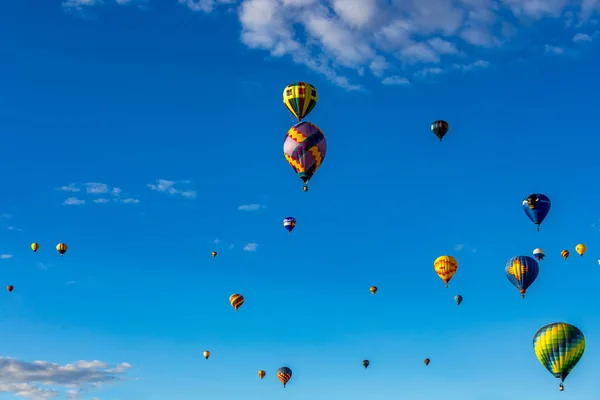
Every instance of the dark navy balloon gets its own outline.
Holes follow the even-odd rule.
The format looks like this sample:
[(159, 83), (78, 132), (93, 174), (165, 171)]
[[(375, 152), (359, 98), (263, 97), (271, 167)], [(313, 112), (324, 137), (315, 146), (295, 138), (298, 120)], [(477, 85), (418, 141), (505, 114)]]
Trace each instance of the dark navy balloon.
[(522, 203), (523, 209), (525, 213), (533, 223), (537, 225), (538, 232), (541, 224), (548, 214), (550, 210), (551, 204), (550, 199), (546, 195), (542, 194), (530, 194)]
[(539, 273), (539, 265), (536, 260), (528, 256), (517, 256), (510, 259), (505, 266), (505, 273), (509, 281), (518, 289), (524, 299), (526, 291), (536, 279)]

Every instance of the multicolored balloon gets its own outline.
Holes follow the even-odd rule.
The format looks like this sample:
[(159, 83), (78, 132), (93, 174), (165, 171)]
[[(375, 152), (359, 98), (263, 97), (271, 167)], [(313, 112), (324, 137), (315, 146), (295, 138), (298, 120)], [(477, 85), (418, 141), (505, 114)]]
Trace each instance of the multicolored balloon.
[(206, 350), (203, 353), (204, 358), (207, 359), (209, 358), (211, 354), (210, 351)]
[(212, 251), (214, 252), (211, 252), (211, 254), (213, 258), (217, 256), (218, 253), (216, 251)]
[(539, 273), (539, 265), (536, 260), (528, 256), (517, 256), (510, 259), (506, 264), (505, 273), (509, 281), (518, 289), (524, 299), (526, 291), (536, 279)]
[(544, 251), (540, 248), (537, 248), (533, 250), (533, 254), (536, 259), (536, 260), (540, 261), (544, 259), (545, 255)]
[(453, 256), (444, 255), (437, 258), (434, 262), (434, 270), (443, 281), (445, 283), (445, 287), (448, 288), (448, 284), (457, 271), (458, 267), (458, 262)]
[(296, 219), (293, 217), (286, 217), (285, 219), (284, 217), (283, 224), (284, 228), (289, 232), (287, 233), (291, 233), (294, 228), (295, 228), (296, 224)]
[(284, 366), (284, 367), (279, 368), (276, 373), (276, 375), (279, 380), (283, 385), (284, 389), (285, 388), (287, 383), (288, 383), (292, 376), (292, 370), (289, 368)]
[(238, 310), (243, 304), (245, 300), (244, 297), (240, 294), (232, 294), (229, 299), (231, 306), (235, 309), (236, 313)]
[(543, 366), (552, 374), (561, 381), (559, 388), (562, 392), (564, 389), (563, 382), (579, 361), (584, 353), (586, 341), (582, 331), (576, 327), (567, 323), (561, 322), (556, 322), (544, 326), (538, 330), (533, 339), (533, 344), (535, 355)]
[(266, 376), (266, 372), (263, 370), (258, 370), (258, 375), (261, 380)]
[(441, 143), (443, 138), (445, 136), (449, 129), (449, 125), (446, 121), (442, 120), (437, 120), (431, 124), (431, 130), (439, 139)]
[(309, 122), (301, 122), (290, 128), (284, 141), (284, 156), (290, 165), (304, 183), (303, 190), (307, 192), (309, 181), (319, 168), (324, 160), (326, 155), (327, 147), (326, 139), (322, 131), (315, 125)]
[(537, 231), (539, 231), (541, 224), (548, 214), (550, 210), (551, 206), (550, 199), (546, 195), (542, 194), (530, 194), (522, 203), (523, 209), (525, 213), (533, 223), (537, 225)]
[(378, 289), (376, 286), (371, 286), (369, 289), (372, 294), (375, 295), (377, 293)]
[(424, 363), (427, 367), (430, 363), (430, 360), (431, 359), (427, 358), (425, 360), (424, 358)]
[(315, 87), (308, 83), (302, 82), (297, 82), (289, 85), (283, 90), (283, 103), (292, 115), (299, 121), (300, 121), (310, 113), (315, 107), (318, 101), (318, 93)]
[(570, 253), (567, 249), (561, 251), (561, 255), (565, 260), (569, 258)]
[(370, 361), (368, 360), (364, 360), (363, 359), (362, 364), (365, 369), (368, 368), (369, 364), (370, 366)]
[(68, 249), (68, 246), (64, 243), (59, 243), (56, 247), (57, 252), (62, 256), (65, 254)]
[(584, 244), (578, 244), (576, 247), (576, 252), (581, 256), (583, 256), (585, 253), (587, 249), (586, 245)]
[(463, 299), (464, 298), (460, 295), (456, 295), (455, 297), (454, 295), (454, 300), (458, 306), (459, 305), (462, 303)]

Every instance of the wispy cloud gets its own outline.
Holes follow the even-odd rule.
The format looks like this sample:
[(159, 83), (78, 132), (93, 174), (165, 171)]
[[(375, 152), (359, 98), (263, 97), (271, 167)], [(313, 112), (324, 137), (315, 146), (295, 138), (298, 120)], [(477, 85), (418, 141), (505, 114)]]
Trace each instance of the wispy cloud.
[(38, 263), (37, 266), (38, 269), (43, 270), (47, 270), (53, 266), (52, 264)]
[(219, 238), (215, 238), (212, 243), (214, 244), (218, 244), (222, 242), (221, 241)]
[(588, 42), (592, 41), (592, 36), (589, 35), (584, 33), (577, 33), (573, 38), (573, 42)]
[(163, 179), (159, 179), (153, 184), (146, 185), (152, 190), (165, 193), (172, 195), (179, 195), (190, 199), (194, 199), (197, 195), (196, 191), (189, 189), (180, 189), (175, 187), (175, 185), (182, 185), (189, 186), (191, 182), (187, 181), (172, 181)]
[(261, 209), (266, 208), (266, 206), (259, 204), (245, 204), (247, 205), (242, 205), (238, 207), (238, 210), (245, 211), (256, 211)]
[(123, 379), (122, 375), (132, 366), (128, 363), (123, 363), (113, 366), (101, 361), (78, 361), (71, 364), (62, 365), (47, 361), (36, 361), (30, 362), (7, 357), (0, 357), (0, 393), (11, 393), (15, 396), (35, 400), (41, 400), (60, 397), (63, 389), (66, 393), (68, 398), (75, 399), (81, 397), (73, 397), (72, 393), (80, 393), (89, 388), (100, 389), (103, 384), (119, 382)]
[(77, 283), (77, 281), (73, 280), (69, 281), (68, 281), (64, 284), (68, 285), (71, 285)]
[(564, 54), (565, 50), (561, 47), (560, 47), (547, 44), (544, 47), (544, 49), (545, 53), (549, 54), (560, 55)]
[(256, 243), (251, 242), (251, 243), (246, 244), (243, 249), (244, 251), (249, 252), (256, 252), (257, 250), (258, 244)]
[(406, 78), (399, 76), (394, 75), (394, 76), (387, 77), (382, 80), (383, 85), (411, 85), (410, 81)]
[[(88, 183), (78, 184), (74, 183), (56, 188), (60, 191), (75, 192), (83, 192), (92, 198), (91, 202), (97, 204), (119, 203), (128, 204), (135, 204), (139, 203), (139, 200), (135, 198), (127, 196), (122, 196), (122, 189), (118, 187), (112, 187), (105, 183), (93, 182), (86, 182)], [(86, 199), (81, 199), (77, 197), (69, 197), (62, 203), (66, 205), (82, 205), (86, 203)]]
[(367, 73), (389, 85), (402, 71), (411, 76), (425, 68), (438, 68), (444, 71), (474, 71), (481, 68), (448, 68), (455, 64), (468, 66), (477, 62), (476, 56), (484, 51), (491, 55), (502, 53), (510, 42), (510, 49), (532, 45), (522, 37), (536, 38), (545, 36), (532, 34), (531, 29), (543, 32), (548, 23), (555, 24), (556, 30), (585, 26), (600, 8), (600, 2), (593, 0), (552, 1), (528, 0), (409, 0), (397, 1), (351, 0), (179, 0), (180, 4), (195, 12), (210, 13), (222, 5), (231, 11), (233, 3), (241, 26), (241, 41), (249, 48), (268, 52), (274, 58), (284, 58), (319, 73), (335, 84), (350, 90), (360, 90)]
[(462, 244), (458, 244), (454, 246), (453, 250), (459, 252), (457, 251), (461, 251), (465, 250), (468, 251), (472, 253), (476, 253), (476, 249), (473, 247), (469, 245)]
[(0, 259), (4, 260), (8, 259), (12, 259), (13, 257), (13, 255), (11, 254), (1, 254), (0, 257)]
[(462, 244), (458, 244), (454, 246), (453, 250), (457, 251), (461, 251), (464, 247), (466, 245)]

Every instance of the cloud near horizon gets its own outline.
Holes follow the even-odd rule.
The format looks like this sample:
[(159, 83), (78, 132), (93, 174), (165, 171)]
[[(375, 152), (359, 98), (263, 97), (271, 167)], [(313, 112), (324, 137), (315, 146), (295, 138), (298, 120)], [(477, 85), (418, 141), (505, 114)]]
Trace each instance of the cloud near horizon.
[[(90, 182), (82, 184), (75, 184), (73, 183), (56, 188), (57, 191), (86, 194), (93, 197), (91, 202), (98, 204), (112, 203), (135, 204), (139, 203), (139, 200), (135, 198), (122, 195), (122, 190), (117, 187), (111, 187), (107, 184), (95, 182)], [(86, 200), (75, 196), (71, 196), (64, 200), (63, 205), (81, 205), (86, 204)]]
[(61, 397), (62, 393), (71, 399), (82, 399), (81, 392), (91, 388), (100, 388), (102, 384), (117, 382), (123, 379), (122, 375), (132, 366), (128, 363), (122, 363), (112, 367), (106, 363), (97, 360), (91, 361), (78, 361), (71, 364), (61, 365), (46, 361), (24, 361), (8, 357), (0, 357), (0, 393), (11, 393), (15, 396), (32, 400), (42, 400)]
[[(537, 35), (546, 42), (534, 43), (540, 54), (546, 53), (556, 55), (573, 54), (569, 46), (579, 46), (598, 38), (600, 0), (345, 0), (154, 0), (154, 2), (178, 2), (193, 12), (210, 13), (222, 8), (228, 11), (235, 11), (241, 25), (240, 39), (248, 48), (265, 51), (275, 58), (285, 57), (322, 75), (335, 84), (350, 90), (363, 89), (362, 83), (369, 74), (385, 85), (405, 85), (453, 71), (464, 72), (486, 68), (493, 64), (490, 60), (480, 58), (477, 54), (499, 55), (510, 41), (512, 48), (519, 47), (519, 37), (537, 37), (530, 32), (536, 29), (545, 29), (546, 22), (554, 23), (556, 35)], [(96, 0), (70, 0), (62, 4), (77, 4), (81, 7), (101, 4)], [(111, 3), (127, 3), (114, 0)], [(230, 18), (228, 13), (221, 18)]]

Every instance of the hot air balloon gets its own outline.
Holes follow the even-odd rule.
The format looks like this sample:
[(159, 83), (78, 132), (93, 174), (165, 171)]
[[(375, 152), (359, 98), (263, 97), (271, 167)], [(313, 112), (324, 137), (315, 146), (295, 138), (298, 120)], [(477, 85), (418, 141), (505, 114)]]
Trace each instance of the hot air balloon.
[(437, 258), (434, 262), (434, 269), (438, 276), (444, 281), (446, 289), (448, 287), (448, 283), (452, 278), (456, 272), (458, 268), (458, 262), (453, 256), (444, 255)]
[(283, 226), (290, 234), (296, 225), (296, 219), (293, 217), (286, 217), (283, 221)]
[(563, 382), (579, 361), (584, 353), (585, 347), (585, 338), (581, 330), (574, 326), (567, 323), (559, 322), (546, 325), (538, 330), (533, 339), (533, 345), (535, 354), (542, 365), (552, 374), (561, 381), (559, 388), (562, 392), (564, 389)]
[(203, 353), (204, 358), (207, 359), (209, 358), (211, 354), (210, 351), (206, 350)]
[(509, 281), (518, 289), (524, 299), (526, 291), (536, 279), (539, 273), (539, 266), (536, 260), (528, 256), (517, 256), (510, 259), (506, 264), (505, 273)]
[(447, 122), (443, 120), (437, 120), (431, 124), (431, 130), (439, 139), (441, 143), (443, 138), (449, 130), (449, 126)]
[(584, 244), (578, 244), (576, 247), (576, 252), (581, 256), (583, 256), (587, 249), (586, 245)]
[(34, 251), (32, 252), (37, 252), (37, 251), (39, 248), (39, 244), (36, 242), (35, 242), (31, 244), (31, 249)]
[(424, 361), (424, 363), (426, 366), (429, 365), (430, 361), (429, 357), (428, 359), (427, 357)]
[(455, 297), (454, 295), (454, 300), (458, 306), (459, 305), (462, 303), (463, 299), (464, 298), (460, 295), (456, 295)]
[(236, 311), (237, 312), (239, 308), (243, 305), (244, 301), (244, 297), (240, 294), (232, 294), (229, 299), (231, 305)]
[(537, 248), (533, 250), (533, 254), (535, 258), (539, 261), (543, 260), (545, 256), (544, 252), (541, 248)]
[(568, 250), (563, 250), (561, 251), (561, 255), (565, 260), (569, 257), (570, 253)]
[(10, 285), (8, 285), (7, 288), (8, 292), (12, 292), (14, 290), (14, 286)]
[(368, 360), (364, 360), (363, 359), (362, 364), (366, 370), (366, 367), (367, 369), (370, 363), (370, 361)]
[(213, 258), (217, 256), (218, 253), (214, 251), (211, 253), (211, 254)]
[(64, 243), (59, 243), (56, 247), (57, 252), (62, 256), (65, 254), (68, 249), (68, 246)]
[(372, 294), (375, 295), (378, 290), (379, 289), (375, 286), (371, 286), (369, 289)]
[(312, 177), (320, 167), (325, 157), (327, 148), (326, 139), (322, 131), (316, 126), (309, 122), (301, 122), (290, 128), (284, 141), (284, 156), (290, 165), (304, 183), (303, 190), (307, 191), (309, 182)]
[(598, 260), (598, 264), (600, 265), (600, 257)]
[(289, 85), (283, 90), (283, 103), (290, 112), (299, 122), (309, 114), (315, 107), (318, 101), (318, 94), (316, 88), (309, 83), (301, 82), (297, 82)]
[(266, 376), (266, 372), (263, 370), (258, 370), (258, 375), (261, 380)]
[(279, 380), (283, 385), (285, 389), (286, 385), (291, 378), (292, 376), (292, 370), (289, 368), (284, 366), (284, 367), (279, 368), (276, 373), (276, 375)]
[(523, 209), (525, 213), (533, 223), (537, 225), (537, 231), (539, 231), (541, 224), (548, 214), (550, 210), (551, 204), (550, 199), (546, 195), (542, 194), (530, 194), (522, 203)]

